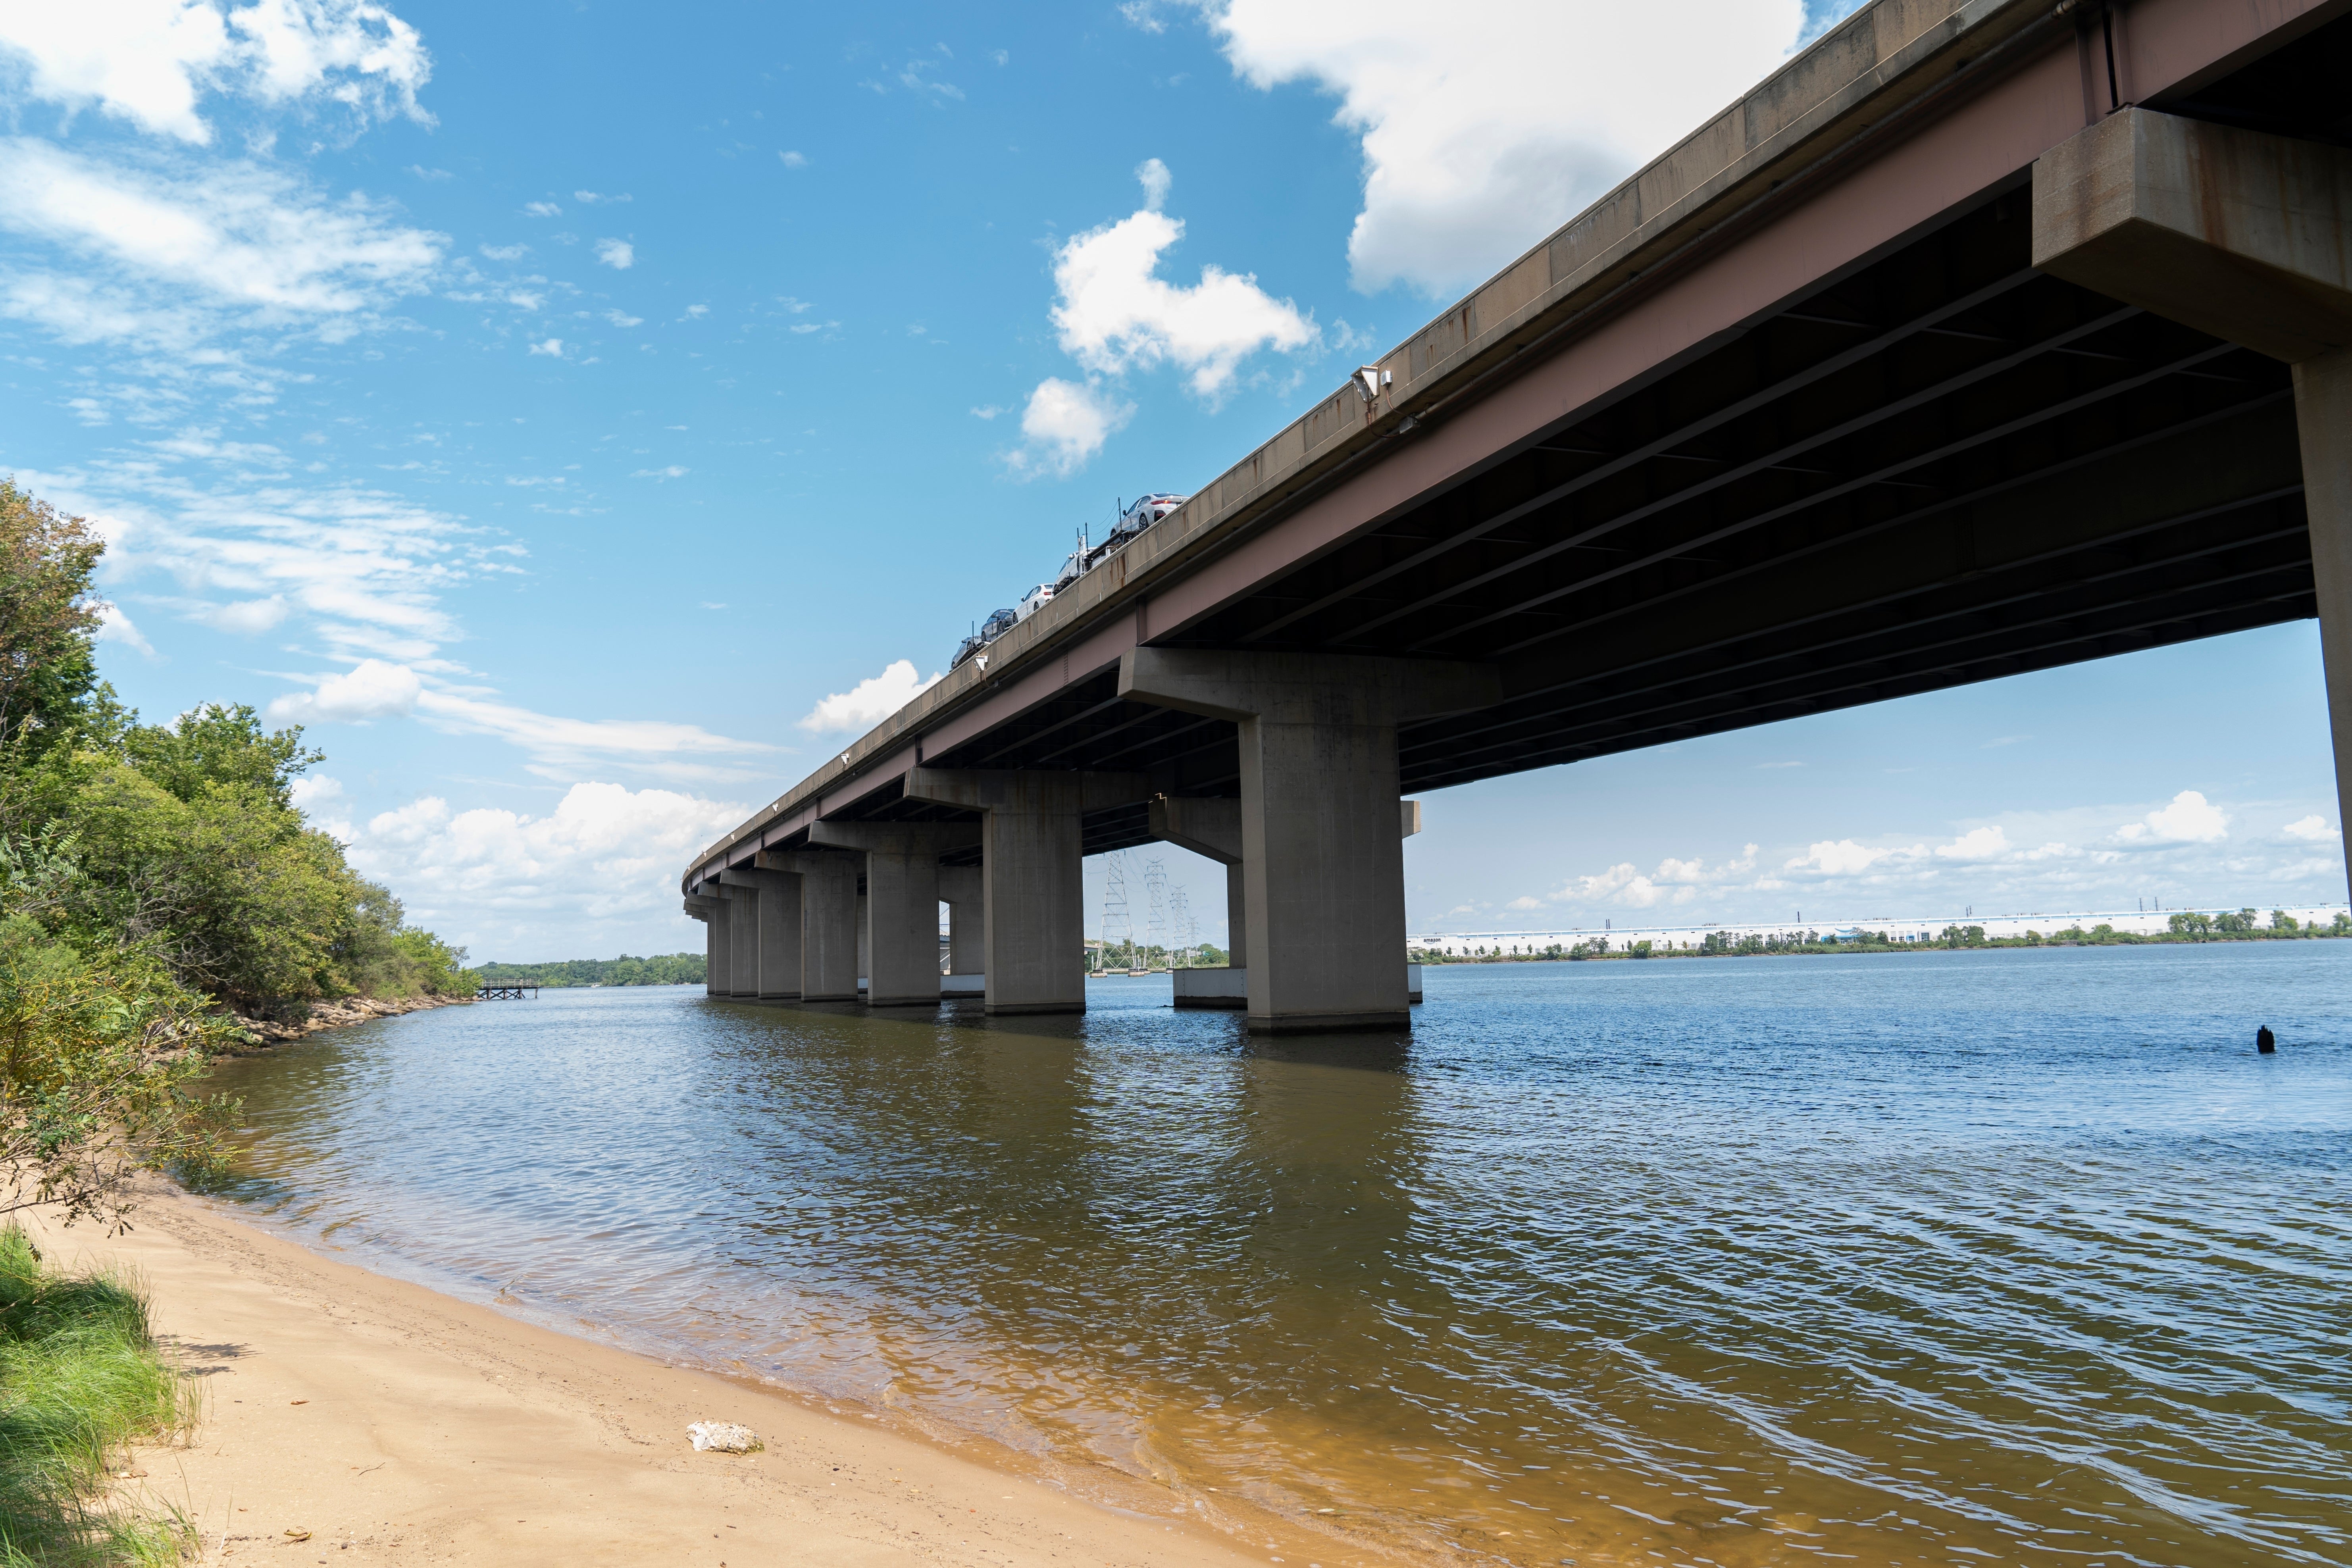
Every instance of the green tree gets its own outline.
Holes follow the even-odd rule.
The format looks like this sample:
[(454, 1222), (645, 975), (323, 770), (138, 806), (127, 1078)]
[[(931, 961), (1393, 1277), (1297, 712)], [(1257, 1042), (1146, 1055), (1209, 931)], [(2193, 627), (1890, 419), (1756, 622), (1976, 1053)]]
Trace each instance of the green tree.
[(92, 586), (92, 574), (105, 546), (80, 518), (66, 516), (21, 489), (13, 479), (0, 479), (0, 744), (23, 756), (39, 755), (72, 735), (98, 683), (92, 638), (104, 609)]

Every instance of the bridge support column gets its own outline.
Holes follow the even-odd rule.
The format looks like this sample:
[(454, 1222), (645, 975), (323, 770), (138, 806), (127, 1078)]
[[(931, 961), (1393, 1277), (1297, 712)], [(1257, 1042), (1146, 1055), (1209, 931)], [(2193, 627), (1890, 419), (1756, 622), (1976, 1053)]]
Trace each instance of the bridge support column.
[(1265, 1033), (1394, 1028), (1409, 1023), (1405, 920), (1399, 824), (1400, 771), (1397, 733), (1400, 722), (1491, 706), (1502, 699), (1499, 674), (1484, 665), (1370, 657), (1144, 648), (1122, 656), (1118, 691), (1123, 698), (1234, 721), (1239, 727), (1249, 1027)]
[(754, 863), (759, 868), (793, 877), (799, 889), (800, 944), (798, 966), (800, 998), (803, 1002), (856, 1001), (858, 978), (858, 857), (848, 854), (799, 851), (760, 853)]
[[(2340, 826), (2352, 826), (2352, 150), (2130, 108), (2116, 113), (2045, 154), (2033, 166), (2032, 260), (2043, 271), (2292, 363), (2315, 593), (2334, 742)], [(2347, 868), (2352, 868), (2352, 835), (2347, 835)]]
[(719, 892), (729, 906), (730, 957), (730, 995), (740, 999), (756, 999), (759, 992), (758, 911), (759, 895), (756, 889), (731, 882), (722, 874)]
[(719, 901), (715, 899), (690, 894), (684, 899), (684, 910), (688, 916), (704, 924), (706, 946), (706, 994), (716, 994), (716, 953), (720, 942), (713, 909)]
[[(1155, 796), (1150, 806), (1150, 826), (1153, 837), (1223, 864), (1225, 868), (1229, 968), (1245, 970), (1247, 963), (1246, 881), (1242, 847), (1241, 803), (1238, 799), (1170, 797)], [(1421, 802), (1400, 801), (1400, 837), (1410, 837), (1421, 831)], [(1187, 1002), (1180, 992), (1177, 1006), (1208, 1005)]]
[(703, 885), (708, 904), (706, 934), (707, 938), (706, 990), (709, 995), (723, 997), (730, 994), (732, 946), (730, 904), (715, 883), (706, 881)]
[(1225, 868), (1228, 939), (1228, 968), (1246, 968), (1246, 891), (1242, 847), (1241, 804), (1238, 799), (1161, 797), (1150, 801), (1150, 827), (1153, 837), (1221, 863)]
[(753, 894), (753, 921), (751, 994), (761, 1000), (799, 1000), (801, 989), (803, 910), (800, 880), (796, 874), (756, 868), (749, 870), (730, 869), (721, 874), (722, 886), (746, 888)]
[(940, 994), (938, 959), (939, 855), (947, 849), (968, 847), (978, 839), (976, 829), (961, 825), (819, 821), (811, 827), (811, 843), (864, 850), (866, 883), (867, 1002), (870, 1006), (937, 1005)]
[(1085, 812), (1146, 799), (1150, 783), (1143, 774), (947, 769), (911, 768), (904, 786), (908, 797), (981, 811), (985, 939), (985, 1011), (992, 1015), (1078, 1013), (1086, 1007), (1082, 822)]
[(985, 974), (985, 910), (982, 869), (976, 867), (942, 867), (939, 872), (940, 899), (949, 908), (949, 961), (947, 973), (952, 975)]

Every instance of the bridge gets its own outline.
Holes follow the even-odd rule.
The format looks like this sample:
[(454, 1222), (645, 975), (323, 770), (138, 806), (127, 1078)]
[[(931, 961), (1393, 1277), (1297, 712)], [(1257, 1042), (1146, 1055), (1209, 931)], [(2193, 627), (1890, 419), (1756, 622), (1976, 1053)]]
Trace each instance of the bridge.
[(992, 1013), (1083, 1009), (1081, 857), (1162, 838), (1223, 860), (1252, 1029), (1391, 1028), (1408, 1021), (1401, 835), (1418, 824), (1414, 792), (2316, 615), (2320, 619), (2340, 789), (2352, 776), (2352, 0), (1878, 0), (1198, 491), (1181, 507), (698, 858), (681, 880), (688, 912), (708, 921), (714, 994), (779, 1000), (938, 1003), (937, 903), (950, 905), (954, 973), (979, 974)]

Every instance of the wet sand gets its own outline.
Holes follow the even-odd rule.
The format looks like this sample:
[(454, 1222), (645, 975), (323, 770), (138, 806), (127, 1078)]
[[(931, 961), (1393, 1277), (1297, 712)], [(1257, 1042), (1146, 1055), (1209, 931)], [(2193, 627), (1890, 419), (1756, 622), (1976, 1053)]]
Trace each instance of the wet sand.
[[(837, 1416), (772, 1394), (511, 1320), (498, 1312), (318, 1256), (176, 1194), (144, 1203), (131, 1235), (109, 1238), (93, 1226), (30, 1226), (46, 1255), (71, 1268), (113, 1260), (135, 1268), (152, 1297), (155, 1323), (204, 1385), (203, 1421), (187, 1445), (139, 1451), (131, 1498), (179, 1510), (202, 1530), (204, 1562), (639, 1564), (1124, 1564), (1201, 1568), (1274, 1562), (1331, 1568), (1381, 1560), (1276, 1520), (1240, 1541), (1184, 1517), (1185, 1500), (1116, 1477), (1060, 1475), (980, 1444), (951, 1452), (854, 1414)], [(692, 1452), (685, 1428), (695, 1420), (739, 1421), (761, 1436), (766, 1451), (744, 1457)]]

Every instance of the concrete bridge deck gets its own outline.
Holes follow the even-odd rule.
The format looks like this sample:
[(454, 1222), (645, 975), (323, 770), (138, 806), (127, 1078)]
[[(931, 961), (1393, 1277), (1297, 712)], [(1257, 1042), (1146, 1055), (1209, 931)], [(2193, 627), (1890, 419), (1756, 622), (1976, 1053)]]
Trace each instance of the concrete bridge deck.
[[(1025, 622), (709, 849), (685, 875), (688, 891), (845, 837), (848, 824), (992, 824), (969, 776), (1097, 775), (1067, 809), (1085, 854), (1173, 836), (1152, 801), (1235, 800), (1260, 839), (1228, 863), (1282, 858), (1295, 837), (1327, 840), (1253, 895), (1236, 871), (1235, 908), (1255, 940), (1366, 896), (1402, 914), (1379, 832), (1340, 831), (1272, 799), (1266, 769), (1325, 772), (1287, 790), (1348, 794), (1350, 771), (1381, 775), (1350, 811), (1372, 822), (1373, 799), (2317, 614), (2336, 662), (2333, 604), (2352, 591), (2352, 517), (2334, 558), (2305, 502), (2309, 468), (2352, 493), (2351, 311), (2352, 4), (2262, 0), (2139, 0), (2125, 5), (1879, 0), (1379, 362), (1376, 397), (1343, 386)], [(929, 851), (948, 869), (986, 861), (970, 833)], [(2201, 179), (2202, 209), (2165, 216), (2164, 192)], [(1385, 1005), (1307, 1011), (1326, 1024), (1398, 1014)], [(2352, 700), (2352, 643), (2332, 701)], [(1269, 763), (1285, 734), (1319, 733)]]

